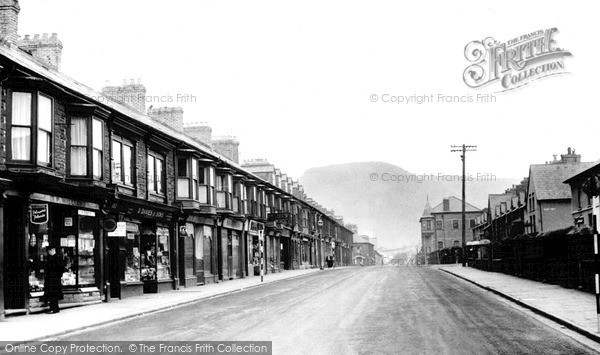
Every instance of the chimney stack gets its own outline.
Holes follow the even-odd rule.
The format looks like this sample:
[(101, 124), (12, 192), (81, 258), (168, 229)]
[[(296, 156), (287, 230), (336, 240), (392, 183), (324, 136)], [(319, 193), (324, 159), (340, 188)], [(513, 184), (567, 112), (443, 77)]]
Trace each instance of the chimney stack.
[(122, 86), (107, 86), (102, 89), (102, 94), (114, 101), (130, 107), (143, 114), (146, 114), (146, 88), (142, 85), (140, 80), (136, 83), (134, 79), (131, 79), (129, 84), (125, 78)]
[(561, 154), (561, 163), (577, 163), (581, 162), (581, 155), (577, 154), (575, 154), (575, 150), (570, 147), (567, 150), (567, 154)]
[(199, 122), (192, 122), (194, 123), (183, 124), (183, 132), (187, 135), (196, 140), (202, 143), (208, 147), (212, 147), (212, 129), (207, 123)]
[(231, 160), (237, 164), (239, 164), (239, 141), (235, 137), (229, 136), (224, 136), (222, 137), (216, 137), (212, 139), (212, 146), (215, 151)]
[(158, 108), (149, 108), (147, 114), (152, 118), (157, 121), (162, 123), (167, 126), (170, 127), (179, 132), (183, 132), (183, 109), (180, 107), (162, 107)]
[(18, 47), (22, 50), (30, 54), (39, 62), (57, 71), (60, 71), (62, 52), (63, 47), (62, 42), (58, 39), (58, 35), (54, 32), (50, 37), (46, 32), (41, 36), (35, 33), (32, 39), (30, 35), (25, 35), (25, 38), (19, 40)]
[(443, 211), (449, 211), (450, 209), (450, 205), (449, 200), (448, 198), (444, 198), (443, 201)]
[(0, 36), (2, 41), (11, 45), (16, 45), (18, 38), (18, 15), (20, 11), (18, 0), (0, 0)]

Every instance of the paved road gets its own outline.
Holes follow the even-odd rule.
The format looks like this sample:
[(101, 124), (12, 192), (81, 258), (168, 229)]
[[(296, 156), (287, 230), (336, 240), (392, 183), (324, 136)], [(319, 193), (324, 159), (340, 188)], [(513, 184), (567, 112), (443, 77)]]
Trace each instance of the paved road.
[(441, 354), (589, 354), (591, 350), (506, 303), (498, 300), (496, 296), (440, 271), (425, 267), (365, 267), (325, 271), (308, 276), (279, 282), (215, 299), (63, 337), (64, 340), (261, 340), (272, 340), (275, 354)]

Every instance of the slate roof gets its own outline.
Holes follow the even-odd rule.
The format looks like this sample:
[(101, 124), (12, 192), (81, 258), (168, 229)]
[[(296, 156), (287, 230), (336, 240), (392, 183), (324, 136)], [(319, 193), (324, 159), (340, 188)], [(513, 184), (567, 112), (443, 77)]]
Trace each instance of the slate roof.
[(511, 203), (512, 198), (517, 196), (514, 194), (508, 193), (506, 194), (492, 194), (488, 195), (488, 205), (490, 209), (490, 211), (494, 211), (494, 213), (492, 213), (492, 218), (495, 218), (497, 216), (495, 210), (496, 212), (496, 206), (500, 206), (503, 202), (508, 206), (506, 207), (510, 209)]
[[(449, 196), (449, 211), (443, 211), (443, 202), (438, 205), (431, 210), (431, 214), (438, 213), (458, 213), (462, 212), (462, 200), (457, 198), (453, 196)], [(465, 203), (465, 212), (480, 212), (480, 209), (468, 203)]]
[(538, 164), (530, 166), (530, 171), (529, 175), (530, 181), (530, 186), (534, 187), (537, 200), (571, 199), (571, 191), (570, 186), (564, 183), (565, 180), (581, 172), (590, 168), (596, 164), (595, 162), (581, 162), (577, 163)]
[(353, 237), (353, 242), (354, 244), (359, 243), (367, 243), (372, 244), (369, 240), (365, 240), (365, 237), (369, 238), (368, 237), (368, 236), (361, 235), (357, 234), (354, 234)]
[(430, 205), (428, 199), (427, 201), (422, 214), (421, 219), (423, 218), (432, 217), (431, 213), (432, 209)]
[(581, 179), (590, 177), (592, 175), (600, 173), (600, 164), (596, 161), (593, 166), (585, 170), (580, 172), (575, 175), (571, 176), (566, 180), (563, 182), (566, 184), (576, 181)]

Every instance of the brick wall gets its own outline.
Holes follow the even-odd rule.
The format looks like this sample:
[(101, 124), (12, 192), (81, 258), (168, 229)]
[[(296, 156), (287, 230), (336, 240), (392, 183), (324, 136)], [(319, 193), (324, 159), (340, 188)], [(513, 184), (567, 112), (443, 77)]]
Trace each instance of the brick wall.
[(30, 53), (37, 61), (56, 70), (60, 70), (62, 52), (63, 46), (56, 33), (53, 33), (50, 37), (46, 32), (41, 36), (36, 34), (32, 37), (28, 35), (18, 41), (18, 46), (23, 50)]
[(148, 111), (148, 115), (153, 119), (159, 122), (180, 132), (183, 132), (183, 109), (180, 107), (162, 107), (158, 108), (153, 108)]
[(66, 166), (68, 150), (67, 149), (67, 138), (69, 133), (67, 127), (71, 127), (67, 125), (68, 120), (64, 105), (59, 101), (55, 99), (54, 106), (54, 147), (53, 156), (55, 171), (58, 176), (65, 177), (67, 173), (67, 164)]
[(136, 160), (137, 186), (137, 197), (141, 199), (146, 199), (147, 195), (147, 147), (144, 141), (138, 140), (136, 144)]
[(0, 0), (0, 36), (6, 41), (13, 44), (16, 44), (18, 37), (18, 15), (20, 11), (20, 8), (17, 0)]

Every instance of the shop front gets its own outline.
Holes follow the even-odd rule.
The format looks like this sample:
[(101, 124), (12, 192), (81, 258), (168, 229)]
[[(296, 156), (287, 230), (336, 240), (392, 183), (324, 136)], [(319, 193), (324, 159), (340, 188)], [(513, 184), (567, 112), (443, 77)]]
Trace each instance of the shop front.
[(4, 206), (4, 265), (10, 265), (4, 271), (4, 293), (6, 314), (37, 312), (44, 309), (44, 281), (46, 274), (47, 251), (50, 246), (55, 247), (63, 261), (64, 269), (61, 279), (64, 298), (59, 304), (64, 307), (96, 303), (101, 301), (101, 249), (102, 231), (100, 227), (100, 208), (96, 203), (38, 193), (33, 193), (26, 197), (16, 193), (7, 192), (8, 196)]
[(230, 280), (243, 277), (244, 263), (245, 258), (243, 237), (244, 222), (227, 217), (222, 219), (219, 224), (218, 233), (218, 254), (219, 280)]
[(112, 204), (108, 212), (104, 225), (106, 230), (106, 280), (110, 286), (111, 298), (118, 298), (122, 299), (147, 293), (155, 293), (176, 288), (177, 273), (175, 269), (177, 252), (174, 232), (177, 221), (174, 212), (160, 209), (155, 206), (142, 206), (121, 201)]
[(277, 232), (272, 229), (265, 238), (266, 260), (266, 273), (275, 273), (281, 271), (281, 259), (282, 245), (280, 240), (282, 235), (285, 234), (289, 235), (290, 231), (289, 230), (285, 230), (281, 232)]
[(264, 223), (259, 222), (251, 220), (246, 221), (247, 239), (246, 245), (247, 245), (246, 257), (247, 261), (247, 276), (260, 276), (260, 259), (261, 255), (260, 244), (260, 234), (262, 233), (264, 238), (265, 231), (266, 232)]
[[(205, 218), (197, 216), (189, 216), (184, 224), (179, 227), (179, 247), (180, 255), (179, 272), (181, 285), (185, 287), (191, 287), (205, 284), (205, 276), (214, 274), (211, 271), (211, 263), (210, 259), (212, 258), (210, 250), (214, 220), (210, 218)], [(207, 267), (209, 272), (205, 272)], [(208, 249), (208, 254), (205, 250)]]

